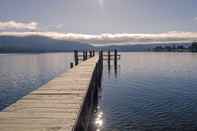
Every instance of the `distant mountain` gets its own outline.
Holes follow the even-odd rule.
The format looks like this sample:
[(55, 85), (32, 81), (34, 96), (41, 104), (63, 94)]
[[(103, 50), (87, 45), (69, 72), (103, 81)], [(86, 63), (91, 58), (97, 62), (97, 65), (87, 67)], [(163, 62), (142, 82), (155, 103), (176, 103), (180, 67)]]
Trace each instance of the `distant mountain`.
[(122, 43), (122, 45), (114, 45), (98, 46), (93, 46), (87, 43), (74, 42), (62, 40), (59, 40), (41, 36), (28, 36), (24, 37), (8, 36), (0, 36), (0, 53), (16, 53), (18, 52), (23, 53), (50, 52), (68, 52), (72, 51), (76, 49), (80, 51), (85, 50), (93, 49), (102, 50), (106, 50), (110, 49), (112, 50), (116, 49), (119, 51), (127, 52), (132, 51), (153, 51), (156, 47), (161, 47), (165, 48), (166, 46), (170, 47), (174, 47), (183, 46), (184, 48), (188, 48), (192, 44), (190, 43), (158, 43), (134, 44), (136, 45), (130, 44), (126, 44)]
[(25, 52), (63, 52), (67, 52), (72, 51), (76, 49), (81, 50), (89, 49), (94, 47), (89, 44), (85, 43), (74, 42), (62, 40), (59, 40), (46, 37), (36, 36), (17, 37), (15, 36), (0, 36), (0, 53), (6, 53)]
[(141, 51), (150, 51), (155, 50), (153, 49), (159, 46), (163, 47), (168, 46), (172, 47), (175, 46), (182, 46), (186, 48), (187, 48), (192, 45), (190, 44), (192, 43), (157, 43), (151, 44), (153, 43), (148, 44), (148, 43), (146, 44), (138, 44), (134, 45), (130, 44), (121, 45), (117, 45), (101, 46), (97, 46), (97, 49), (100, 50), (106, 50), (110, 49), (112, 50), (117, 49), (119, 51), (127, 52), (131, 51), (135, 52), (136, 50), (136, 52)]

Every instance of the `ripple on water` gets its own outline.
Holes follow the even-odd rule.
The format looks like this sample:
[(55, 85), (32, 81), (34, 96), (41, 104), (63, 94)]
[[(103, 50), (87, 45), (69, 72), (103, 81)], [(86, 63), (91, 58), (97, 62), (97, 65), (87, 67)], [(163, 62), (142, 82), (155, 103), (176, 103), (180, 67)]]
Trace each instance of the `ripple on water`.
[(103, 112), (103, 119), (104, 119), (102, 131), (141, 131), (193, 131), (197, 130), (197, 85), (197, 69), (196, 71), (197, 63), (197, 54), (185, 53), (122, 53), (120, 64), (120, 71), (117, 78), (113, 77), (113, 67), (112, 65), (109, 78), (106, 65), (104, 68), (102, 88), (102, 97), (99, 103)]

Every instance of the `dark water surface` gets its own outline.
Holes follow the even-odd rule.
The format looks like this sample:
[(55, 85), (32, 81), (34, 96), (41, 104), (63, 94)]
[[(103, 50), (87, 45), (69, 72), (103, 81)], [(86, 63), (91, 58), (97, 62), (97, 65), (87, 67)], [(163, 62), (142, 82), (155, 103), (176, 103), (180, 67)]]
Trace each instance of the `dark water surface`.
[(94, 123), (99, 128), (95, 131), (197, 131), (197, 54), (187, 53), (122, 53), (116, 75), (112, 64), (109, 72), (106, 62), (104, 68), (102, 86), (100, 93), (100, 97), (96, 121), (95, 119)]
[[(113, 61), (109, 71), (107, 63), (104, 64), (102, 87), (99, 96), (99, 102), (97, 116), (93, 122), (98, 127), (97, 131), (197, 131), (197, 54), (187, 53), (121, 53), (121, 59), (118, 63), (118, 67), (116, 73), (114, 70)], [(49, 53), (45, 54), (0, 54), (0, 109), (2, 109), (15, 101), (29, 92), (39, 87), (48, 81), (69, 68), (69, 64), (72, 60), (72, 53)]]
[(0, 54), (0, 110), (4, 108), (15, 101), (28, 93), (33, 90), (34, 90), (61, 73), (62, 73), (67, 69), (69, 68), (69, 64), (72, 60), (72, 53), (47, 53), (45, 54)]

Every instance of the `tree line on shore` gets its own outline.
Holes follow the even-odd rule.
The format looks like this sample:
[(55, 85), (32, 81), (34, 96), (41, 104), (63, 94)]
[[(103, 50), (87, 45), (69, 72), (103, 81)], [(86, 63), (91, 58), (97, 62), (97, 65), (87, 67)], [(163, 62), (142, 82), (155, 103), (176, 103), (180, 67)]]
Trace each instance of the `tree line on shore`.
[(160, 52), (197, 52), (197, 42), (192, 42), (192, 44), (190, 46), (186, 47), (182, 45), (175, 45), (169, 46), (171, 45), (161, 46), (155, 46), (157, 47), (153, 48), (153, 51)]

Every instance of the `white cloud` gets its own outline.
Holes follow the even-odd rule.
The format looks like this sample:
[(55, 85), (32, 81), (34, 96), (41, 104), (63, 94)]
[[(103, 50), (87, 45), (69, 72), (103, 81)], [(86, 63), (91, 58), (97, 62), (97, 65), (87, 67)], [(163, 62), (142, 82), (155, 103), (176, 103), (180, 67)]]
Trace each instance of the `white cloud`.
[(152, 34), (129, 34), (125, 33), (121, 34), (104, 34), (96, 35), (80, 34), (68, 33), (50, 32), (0, 32), (0, 36), (16, 36), (20, 37), (31, 36), (31, 35), (35, 36), (39, 36), (50, 37), (50, 38), (63, 40), (72, 41), (84, 42), (93, 43), (112, 43), (131, 42), (167, 42), (186, 41), (196, 41), (197, 39), (197, 32), (182, 32), (172, 31), (171, 32)]
[(10, 21), (6, 21), (4, 22), (0, 21), (0, 30), (15, 29), (19, 30), (17, 29), (35, 30), (38, 29), (38, 23), (34, 22), (22, 22)]

